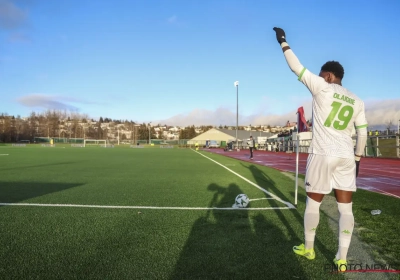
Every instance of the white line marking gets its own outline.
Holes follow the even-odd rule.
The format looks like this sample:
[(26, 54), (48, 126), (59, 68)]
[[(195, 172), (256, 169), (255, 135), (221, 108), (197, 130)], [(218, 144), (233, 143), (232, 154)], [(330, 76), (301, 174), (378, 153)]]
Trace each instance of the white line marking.
[(286, 209), (290, 209), (290, 207), (275, 207), (253, 208), (228, 208), (206, 207), (168, 207), (146, 206), (126, 206), (104, 205), (90, 205), (68, 204), (51, 204), (29, 203), (0, 203), (0, 206), (26, 206), (49, 207), (64, 207), (87, 208), (97, 208), (120, 209), (143, 209), (166, 210), (246, 210), (250, 211), (255, 210), (267, 210)]
[(246, 178), (237, 173), (216, 161), (196, 151), (192, 149), (192, 151), (193, 151), (206, 158), (221, 166), (226, 169), (230, 172), (234, 174), (244, 180), (257, 188), (270, 196), (276, 200), (283, 203), (288, 207), (292, 209), (296, 209), (295, 208), (292, 204), (281, 199), (277, 196), (269, 192), (263, 188), (254, 183)]
[(251, 199), (248, 201), (255, 201), (262, 200), (275, 199), (271, 197), (269, 198), (265, 198)]
[(10, 154), (0, 154), (0, 156), (8, 156)]

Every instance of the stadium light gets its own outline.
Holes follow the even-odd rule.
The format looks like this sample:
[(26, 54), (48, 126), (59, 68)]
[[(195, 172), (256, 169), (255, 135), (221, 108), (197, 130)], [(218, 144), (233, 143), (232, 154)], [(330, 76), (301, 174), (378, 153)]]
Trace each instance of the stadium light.
[(241, 151), (239, 150), (238, 141), (238, 91), (239, 81), (235, 81), (234, 84), (235, 88), (236, 86), (237, 103), (236, 121), (236, 141), (237, 151)]
[(133, 135), (133, 144), (138, 144), (136, 143), (137, 133), (137, 127), (140, 127), (140, 125), (136, 124), (134, 124)]
[(149, 146), (151, 143), (150, 144), (151, 141), (151, 122), (149, 122)]
[(81, 124), (82, 129), (83, 133), (83, 137), (85, 141), (85, 129), (83, 124)]

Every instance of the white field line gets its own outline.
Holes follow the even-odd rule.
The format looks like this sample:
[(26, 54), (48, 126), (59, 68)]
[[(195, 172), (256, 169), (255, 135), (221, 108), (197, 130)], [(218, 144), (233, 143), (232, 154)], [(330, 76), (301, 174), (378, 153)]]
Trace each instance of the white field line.
[(287, 207), (272, 207), (250, 208), (232, 208), (204, 207), (173, 207), (143, 206), (132, 206), (98, 205), (92, 205), (70, 204), (51, 204), (29, 203), (0, 203), (0, 206), (18, 206), (51, 207), (61, 207), (84, 208), (96, 208), (119, 209), (143, 209), (166, 210), (223, 210), (227, 211), (234, 210), (255, 211), (260, 210), (274, 210), (293, 209), (295, 208), (291, 203), (283, 201), (278, 197), (270, 193), (264, 189), (240, 175), (221, 164), (210, 158), (199, 153), (201, 155), (216, 163), (244, 180), (249, 183), (256, 187), (265, 193), (271, 196), (270, 198), (265, 198), (255, 199), (249, 200), (252, 201), (267, 199), (274, 199), (279, 201), (287, 205)]
[(29, 203), (0, 203), (0, 206), (25, 206), (48, 207), (62, 207), (85, 208), (96, 208), (119, 209), (143, 209), (166, 210), (245, 210), (249, 211), (258, 210), (267, 210), (286, 209), (290, 209), (287, 207), (275, 207), (253, 208), (228, 208), (206, 207), (168, 207), (146, 206), (126, 206), (104, 205), (91, 205), (69, 204), (51, 204)]
[(265, 198), (251, 199), (248, 201), (255, 201), (262, 200), (275, 199), (271, 197), (268, 198)]
[(259, 186), (253, 182), (244, 177), (237, 173), (220, 163), (204, 155), (203, 154), (192, 149), (193, 151), (206, 158), (212, 161), (217, 164), (226, 169), (230, 172), (234, 174), (240, 178), (254, 186), (265, 193), (270, 196), (276, 200), (285, 204), (290, 209), (295, 209), (295, 207), (290, 203), (283, 200), (277, 196), (269, 192), (263, 188)]
[(0, 156), (8, 156), (10, 154), (0, 154)]

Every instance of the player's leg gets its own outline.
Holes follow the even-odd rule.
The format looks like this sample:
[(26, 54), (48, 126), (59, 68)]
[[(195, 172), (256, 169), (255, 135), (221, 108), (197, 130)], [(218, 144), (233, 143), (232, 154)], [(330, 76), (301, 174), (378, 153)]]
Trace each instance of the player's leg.
[(320, 207), (324, 194), (307, 192), (307, 198), (306, 207), (304, 215), (304, 224), (305, 244), (305, 248), (310, 249), (314, 248), (314, 242), (317, 228), (319, 223), (320, 215)]
[(323, 198), (324, 194), (308, 192), (307, 193), (306, 207), (304, 215), (304, 237), (305, 243), (298, 246), (293, 246), (293, 251), (297, 254), (305, 257), (311, 260), (315, 258), (314, 244), (316, 232), (319, 223), (320, 215), (319, 209)]
[(293, 250), (296, 254), (304, 256), (310, 259), (315, 259), (314, 244), (316, 232), (319, 222), (320, 215), (319, 211), (321, 203), (325, 194), (327, 194), (331, 192), (330, 184), (332, 168), (330, 162), (330, 158), (318, 155), (314, 155), (310, 154), (307, 161), (306, 178), (305, 180), (307, 195), (306, 207), (304, 215), (304, 230), (305, 244), (301, 244), (300, 246), (294, 246)]
[(309, 155), (307, 162), (307, 169), (305, 181), (307, 194), (307, 202), (304, 217), (305, 248), (310, 249), (314, 248), (314, 243), (316, 231), (319, 223), (320, 214), (319, 209), (325, 194), (331, 193), (331, 186), (330, 181), (331, 181), (334, 162), (332, 164), (332, 158), (319, 155)]
[(347, 255), (351, 240), (352, 234), (354, 227), (354, 216), (352, 210), (352, 193), (356, 190), (355, 177), (355, 163), (353, 159), (342, 159), (343, 163), (339, 166), (337, 171), (334, 175), (334, 191), (338, 206), (339, 215), (339, 241), (338, 250), (334, 260), (334, 264), (338, 265), (338, 270), (345, 271), (347, 263)]

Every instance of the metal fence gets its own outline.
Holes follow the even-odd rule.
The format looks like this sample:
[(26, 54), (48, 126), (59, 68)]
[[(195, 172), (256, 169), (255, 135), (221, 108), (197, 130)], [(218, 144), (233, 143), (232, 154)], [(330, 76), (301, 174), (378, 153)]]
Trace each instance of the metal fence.
[[(368, 157), (400, 158), (400, 139), (399, 135), (390, 135), (388, 136), (368, 136), (367, 143), (364, 152), (363, 156)], [(297, 150), (296, 140), (288, 139), (289, 140), (276, 141), (272, 141), (261, 144), (259, 144), (258, 149), (276, 152), (296, 152)], [(311, 143), (311, 139), (300, 139), (298, 147), (300, 153), (308, 153), (308, 150)], [(353, 138), (354, 146), (356, 143), (356, 138)], [(248, 148), (245, 146), (240, 146), (240, 148)]]
[[(158, 139), (150, 139), (150, 144), (157, 145), (166, 145), (164, 144), (173, 145), (186, 145), (187, 143), (190, 139), (169, 140)], [(129, 140), (121, 140), (120, 139), (119, 144), (140, 145), (147, 145), (149, 144), (149, 140), (135, 140), (137, 141)], [(118, 139), (112, 139), (108, 140), (108, 143), (117, 144), (118, 144)]]
[(49, 143), (53, 142), (54, 143), (84, 143), (84, 138), (68, 138), (50, 137), (34, 137), (34, 143)]

